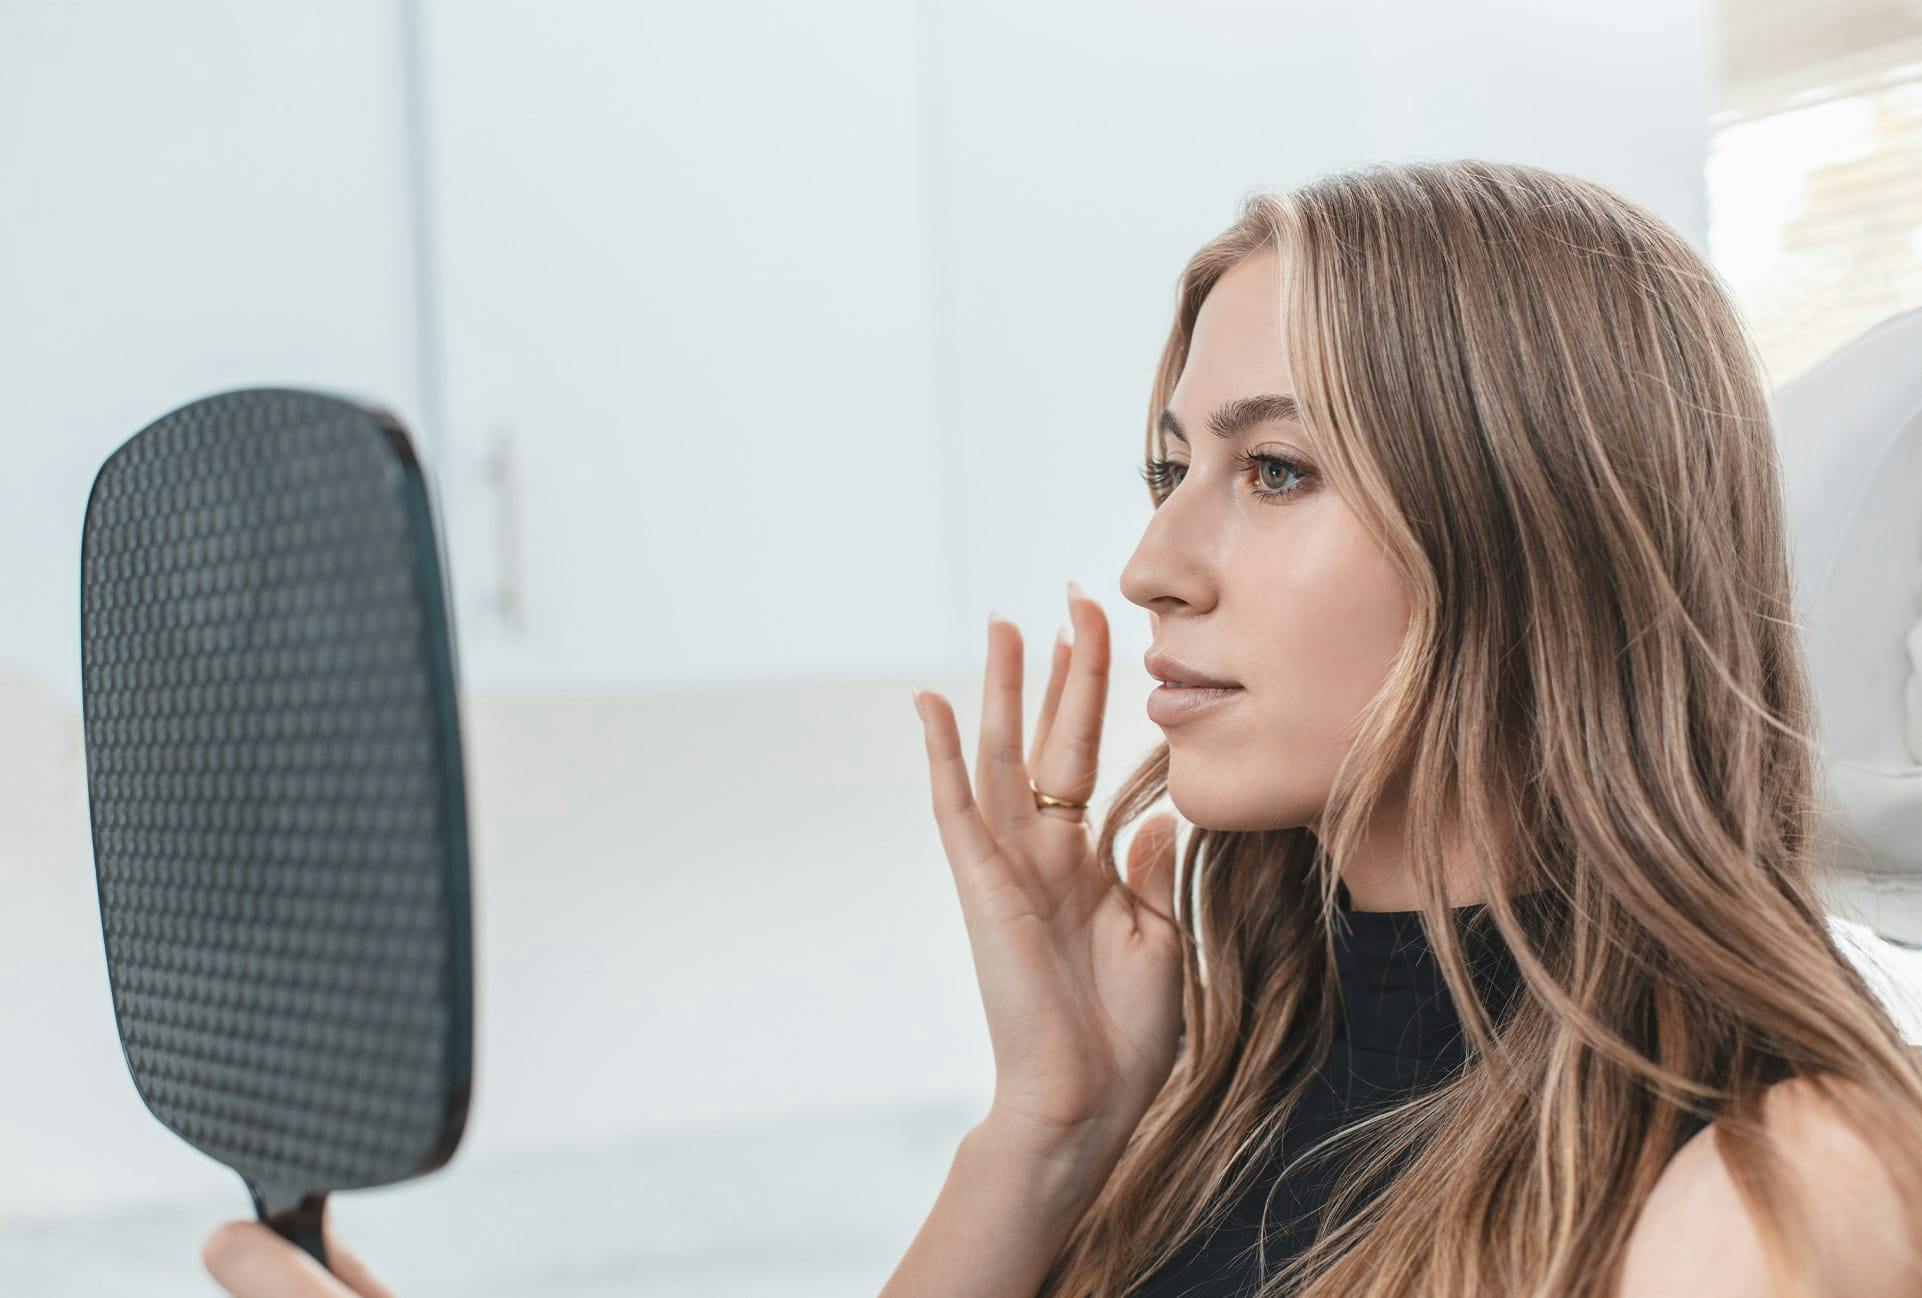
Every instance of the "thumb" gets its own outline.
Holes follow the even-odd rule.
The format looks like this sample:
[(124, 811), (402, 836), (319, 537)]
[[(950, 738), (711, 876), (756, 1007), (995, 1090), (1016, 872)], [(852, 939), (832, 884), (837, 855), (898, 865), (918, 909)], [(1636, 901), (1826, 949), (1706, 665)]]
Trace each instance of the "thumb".
[(1177, 828), (1175, 815), (1165, 813), (1141, 824), (1129, 846), (1127, 864), (1128, 887), (1167, 923), (1174, 925), (1174, 886)]
[(354, 1298), (354, 1293), (306, 1253), (259, 1220), (231, 1220), (221, 1225), (203, 1245), (202, 1260), (209, 1274), (230, 1294), (240, 1298)]
[(336, 1230), (331, 1200), (323, 1205), (322, 1234), (331, 1272), (259, 1220), (232, 1220), (221, 1225), (203, 1245), (202, 1260), (209, 1273), (228, 1293), (243, 1298), (394, 1298), (392, 1291), (375, 1278), (366, 1263), (340, 1240)]

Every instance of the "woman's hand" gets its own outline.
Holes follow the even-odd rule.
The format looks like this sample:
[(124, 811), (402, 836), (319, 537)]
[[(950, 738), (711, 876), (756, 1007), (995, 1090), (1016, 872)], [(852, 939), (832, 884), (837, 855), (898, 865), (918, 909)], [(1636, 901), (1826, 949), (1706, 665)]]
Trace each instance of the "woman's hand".
[(259, 1220), (232, 1220), (219, 1226), (203, 1245), (202, 1260), (212, 1277), (234, 1298), (395, 1298), (391, 1290), (374, 1278), (367, 1265), (342, 1243), (333, 1230), (331, 1201), (323, 1205), (322, 1232), (324, 1250), (335, 1273), (331, 1274), (300, 1249)]
[(1173, 919), (1174, 817), (1166, 814), (1143, 823), (1128, 851), (1127, 883), (1147, 904), (1137, 906), (1095, 866), (1094, 838), (1081, 810), (1036, 807), (1029, 781), (1051, 797), (1082, 803), (1092, 799), (1107, 690), (1110, 645), (1104, 611), (1071, 583), (1072, 647), (1058, 641), (1030, 756), (1022, 759), (1022, 639), (1014, 623), (990, 619), (979, 753), (972, 790), (951, 705), (931, 690), (918, 695), (930, 763), (934, 814), (958, 890), (997, 1066), (991, 1121), (1038, 1140), (1043, 1146), (1118, 1153), (1171, 1071), (1182, 1028), (1180, 941)]

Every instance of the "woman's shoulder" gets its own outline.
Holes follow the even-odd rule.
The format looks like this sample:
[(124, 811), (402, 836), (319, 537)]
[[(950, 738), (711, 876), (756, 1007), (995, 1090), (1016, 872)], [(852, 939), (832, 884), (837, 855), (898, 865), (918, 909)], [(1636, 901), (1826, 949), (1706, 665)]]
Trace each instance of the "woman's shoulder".
[[(1810, 1228), (1820, 1292), (1892, 1298), (1922, 1291), (1914, 1255), (1922, 1241), (1914, 1240), (1906, 1209), (1882, 1156), (1839, 1112), (1829, 1089), (1804, 1076), (1771, 1085), (1762, 1098), (1763, 1127), (1786, 1155), (1792, 1193)], [(1646, 1298), (1680, 1291), (1702, 1298), (1768, 1298), (1775, 1293), (1761, 1237), (1734, 1182), (1717, 1137), (1719, 1125), (1710, 1122), (1689, 1139), (1671, 1159), (1641, 1209), (1627, 1244), (1617, 1298)], [(1853, 1085), (1833, 1078), (1828, 1085), (1846, 1097)]]

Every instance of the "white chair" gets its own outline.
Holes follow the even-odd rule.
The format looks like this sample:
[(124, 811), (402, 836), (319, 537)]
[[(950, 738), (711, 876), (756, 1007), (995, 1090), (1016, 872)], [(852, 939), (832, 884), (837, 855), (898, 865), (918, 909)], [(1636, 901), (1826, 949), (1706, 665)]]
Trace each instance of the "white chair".
[(1797, 598), (1829, 769), (1825, 858), (1832, 911), (1903, 947), (1922, 949), (1922, 309), (1885, 320), (1776, 392), (1772, 401), (1788, 506)]

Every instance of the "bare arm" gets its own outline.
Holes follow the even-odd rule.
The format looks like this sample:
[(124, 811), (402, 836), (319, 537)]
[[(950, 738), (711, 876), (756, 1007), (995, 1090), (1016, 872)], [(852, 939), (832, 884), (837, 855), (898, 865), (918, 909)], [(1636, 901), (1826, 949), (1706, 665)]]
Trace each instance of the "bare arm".
[(879, 1298), (1032, 1298), (1072, 1227), (1098, 1193), (1117, 1157), (1030, 1137), (1010, 1122), (991, 1115), (969, 1130), (958, 1147), (947, 1178), (928, 1217), (882, 1291)]

